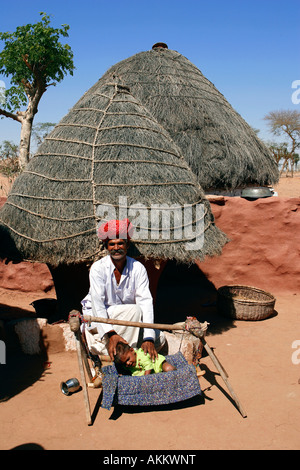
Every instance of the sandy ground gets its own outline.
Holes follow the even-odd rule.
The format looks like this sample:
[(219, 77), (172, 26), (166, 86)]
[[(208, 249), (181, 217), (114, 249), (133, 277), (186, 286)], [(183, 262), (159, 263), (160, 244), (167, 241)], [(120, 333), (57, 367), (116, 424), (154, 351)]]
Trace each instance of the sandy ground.
[[(229, 394), (228, 390), (209, 356), (201, 358), (201, 368), (207, 373), (199, 379), (203, 393), (201, 399), (163, 408), (126, 408), (106, 410), (100, 407), (99, 391), (90, 389), (89, 395), (93, 417), (93, 426), (86, 426), (83, 391), (65, 397), (60, 390), (60, 383), (72, 377), (80, 377), (76, 353), (59, 351), (49, 342), (49, 347), (44, 356), (32, 356), (20, 355), (16, 347), (7, 347), (7, 364), (0, 364), (0, 372), (10, 369), (10, 373), (3, 373), (2, 379), (10, 381), (8, 398), (0, 404), (0, 418), (1, 422), (0, 449), (26, 448), (50, 450), (58, 449), (63, 450), (72, 449), (118, 451), (133, 450), (194, 451), (224, 449), (294, 450), (300, 448), (300, 357), (299, 292), (289, 291), (288, 285), (285, 292), (277, 292), (275, 285), (272, 292), (276, 298), (275, 316), (258, 322), (232, 321), (221, 317), (208, 308), (206, 318), (210, 325), (207, 341), (227, 371), (230, 382), (247, 414), (246, 418), (242, 417)], [(23, 309), (30, 313), (34, 310), (29, 305), (40, 293), (25, 293), (0, 289), (0, 303), (14, 309)], [(300, 177), (282, 178), (276, 189), (281, 197), (300, 197)], [(42, 297), (53, 297), (53, 293), (49, 292)]]

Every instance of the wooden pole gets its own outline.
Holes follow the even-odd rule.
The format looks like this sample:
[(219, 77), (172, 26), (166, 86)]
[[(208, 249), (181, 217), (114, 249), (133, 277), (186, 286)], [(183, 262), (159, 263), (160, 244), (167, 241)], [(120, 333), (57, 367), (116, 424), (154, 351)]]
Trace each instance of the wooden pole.
[(105, 324), (118, 325), (129, 326), (143, 328), (149, 328), (163, 330), (182, 330), (186, 331), (184, 328), (185, 322), (178, 323), (174, 324), (166, 324), (150, 323), (136, 322), (121, 320), (112, 319), (97, 317), (86, 315), (84, 315), (83, 319), (89, 323), (92, 322), (107, 323)]
[(91, 382), (93, 378), (91, 371), (90, 365), (89, 365), (86, 351), (85, 346), (83, 343), (82, 337), (80, 333), (80, 341), (82, 358), (84, 363), (85, 367), (88, 377), (89, 381)]
[(80, 330), (79, 330), (75, 332), (75, 338), (77, 354), (80, 373), (81, 377), (81, 381), (84, 395), (85, 410), (86, 414), (87, 424), (90, 425), (92, 424), (90, 406), (87, 388), (86, 380), (84, 370), (84, 366), (82, 356), (81, 344), (80, 339)]
[(204, 337), (200, 337), (200, 339), (205, 349), (209, 355), (212, 361), (216, 367), (220, 374), (228, 389), (238, 408), (243, 418), (247, 418), (247, 415), (243, 409), (240, 402), (231, 385), (228, 379), (228, 375), (227, 373), (219, 361), (210, 347), (207, 343)]

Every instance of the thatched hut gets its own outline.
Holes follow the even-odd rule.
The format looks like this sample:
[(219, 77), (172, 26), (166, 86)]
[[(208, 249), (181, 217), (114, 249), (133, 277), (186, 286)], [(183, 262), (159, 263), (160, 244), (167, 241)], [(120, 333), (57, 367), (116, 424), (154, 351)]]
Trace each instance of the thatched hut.
[[(66, 282), (70, 283), (70, 298), (76, 294), (76, 282), (74, 276), (70, 282), (70, 273), (81, 264), (93, 261), (104, 254), (96, 232), (100, 223), (107, 219), (128, 217), (139, 230), (133, 240), (131, 254), (145, 258), (174, 259), (184, 262), (220, 254), (228, 238), (215, 226), (209, 203), (189, 167), (167, 132), (150, 113), (130, 92), (128, 88), (113, 82), (89, 90), (75, 105), (46, 138), (24, 171), (16, 180), (5, 204), (0, 213), (0, 257), (36, 261), (47, 263), (55, 274), (63, 281), (64, 296), (66, 296)], [(151, 230), (153, 206), (173, 213), (167, 231)], [(174, 206), (189, 208), (192, 219), (184, 220), (181, 210), (173, 212)], [(199, 237), (199, 228), (203, 237), (203, 244), (192, 245)], [(62, 267), (71, 266), (67, 274)], [(190, 225), (189, 230), (185, 231), (186, 225)], [(159, 213), (160, 223), (163, 213)]]
[(197, 67), (181, 54), (173, 50), (169, 50), (165, 44), (158, 43), (150, 50), (136, 54), (112, 66), (91, 89), (96, 90), (113, 77), (117, 77), (129, 86), (132, 92), (149, 110), (158, 121), (169, 133), (181, 150), (182, 154), (205, 191), (212, 192), (217, 189), (222, 190), (234, 190), (251, 185), (273, 185), (278, 181), (279, 175), (277, 166), (269, 150), (260, 140), (254, 131), (232, 107), (225, 98)]

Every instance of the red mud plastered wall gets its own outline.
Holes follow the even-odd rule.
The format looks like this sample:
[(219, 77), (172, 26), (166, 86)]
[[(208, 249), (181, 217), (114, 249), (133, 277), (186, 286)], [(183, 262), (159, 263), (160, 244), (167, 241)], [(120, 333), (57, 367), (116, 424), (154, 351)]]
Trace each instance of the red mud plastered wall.
[[(54, 288), (53, 280), (47, 265), (40, 263), (23, 262), (14, 264), (10, 261), (6, 265), (5, 261), (0, 261), (0, 288), (9, 289), (24, 292), (47, 292)], [(0, 197), (0, 209), (4, 204), (7, 197)]]
[(23, 262), (15, 264), (11, 262), (7, 264), (0, 262), (0, 287), (22, 292), (47, 292), (54, 288), (52, 277), (47, 265), (40, 263)]
[[(211, 204), (217, 226), (226, 233), (231, 241), (225, 246), (221, 255), (213, 258), (208, 258), (203, 262), (196, 262), (199, 267), (217, 289), (220, 285), (236, 284), (248, 285), (264, 289), (270, 292), (285, 292), (300, 293), (300, 198), (290, 198), (274, 197), (250, 201), (237, 197), (225, 197), (225, 205)], [(53, 281), (48, 267), (44, 264), (24, 262), (16, 264), (0, 262), (0, 287), (27, 292), (48, 291), (53, 288)], [(0, 205), (5, 202), (5, 198), (1, 198)], [(150, 279), (153, 270), (149, 269)]]
[(220, 257), (208, 258), (202, 262), (196, 262), (199, 267), (213, 284), (218, 288), (223, 285), (238, 284), (257, 287), (271, 292), (283, 292), (300, 293), (300, 198), (290, 198), (274, 197), (250, 201), (237, 197), (226, 197), (224, 205), (211, 204), (217, 226), (226, 233), (230, 241), (224, 248)]

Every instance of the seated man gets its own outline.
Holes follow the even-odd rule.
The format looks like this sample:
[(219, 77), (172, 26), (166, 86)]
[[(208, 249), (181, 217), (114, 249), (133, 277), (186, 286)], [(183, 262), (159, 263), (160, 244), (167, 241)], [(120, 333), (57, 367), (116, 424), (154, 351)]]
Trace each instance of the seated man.
[[(101, 226), (98, 230), (98, 237), (103, 240), (108, 251), (108, 255), (93, 263), (90, 270), (90, 289), (88, 294), (82, 301), (83, 315), (91, 315), (106, 318), (149, 323), (153, 323), (154, 319), (152, 298), (149, 288), (149, 282), (146, 269), (141, 263), (127, 255), (130, 239), (130, 235), (133, 228), (127, 218), (122, 221), (111, 221)], [(85, 332), (88, 346), (92, 354), (108, 354), (113, 362), (116, 351), (116, 346), (119, 341), (127, 343), (133, 347), (141, 347), (145, 354), (149, 353), (153, 362), (157, 357), (157, 350), (161, 349), (165, 340), (163, 334), (159, 331), (147, 328), (141, 329), (129, 326), (113, 325), (94, 322)]]

